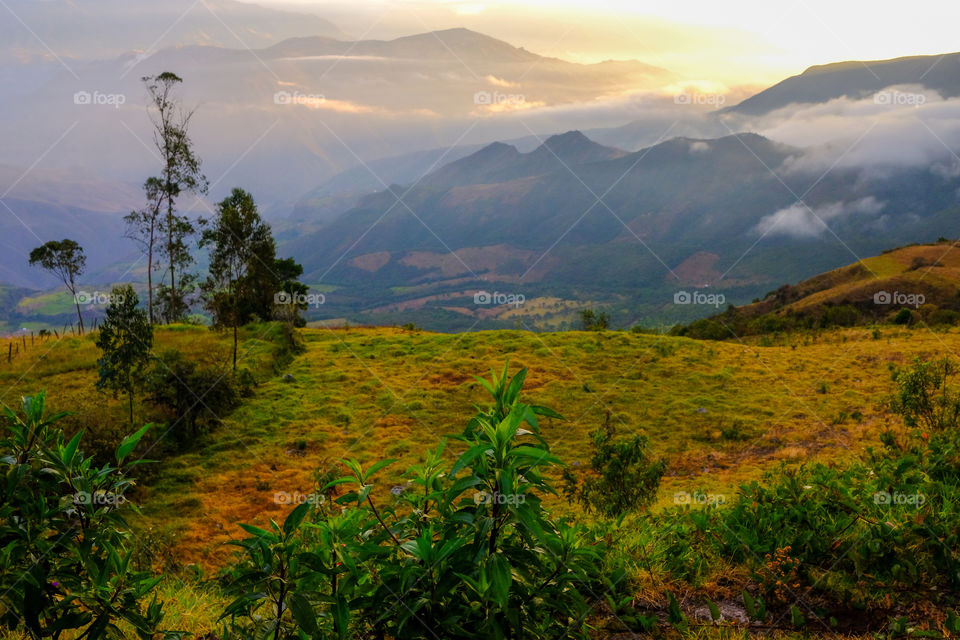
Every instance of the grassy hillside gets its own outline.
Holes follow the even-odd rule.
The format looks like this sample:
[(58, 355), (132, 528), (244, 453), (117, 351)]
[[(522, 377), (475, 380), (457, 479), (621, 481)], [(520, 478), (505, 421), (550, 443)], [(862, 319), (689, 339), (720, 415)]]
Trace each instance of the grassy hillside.
[(799, 329), (884, 323), (940, 325), (954, 325), (960, 322), (960, 253), (953, 242), (943, 240), (934, 244), (906, 246), (827, 272), (794, 285), (785, 285), (751, 304), (728, 309), (720, 314), (676, 329), (675, 334), (695, 337), (725, 339), (741, 336)]
[[(684, 497), (699, 493), (719, 502), (737, 503), (746, 482), (784, 477), (783, 465), (793, 469), (816, 461), (850, 464), (879, 444), (882, 431), (904, 432), (900, 419), (888, 411), (886, 401), (895, 388), (889, 371), (912, 361), (960, 351), (960, 330), (892, 327), (877, 331), (859, 328), (791, 334), (774, 346), (760, 346), (759, 341), (705, 342), (684, 338), (619, 332), (534, 333), (507, 331), (451, 335), (393, 329), (303, 329), (303, 351), (290, 359), (278, 345), (274, 325), (248, 326), (241, 337), (241, 365), (258, 381), (252, 394), (214, 430), (151, 466), (134, 496), (144, 515), (135, 522), (137, 544), (154, 566), (169, 572), (160, 595), (171, 602), (169, 623), (201, 635), (216, 628), (215, 614), (227, 600), (212, 586), (200, 587), (186, 577), (196, 569), (209, 576), (225, 564), (233, 552), (227, 541), (244, 536), (238, 524), (282, 521), (296, 502), (315, 490), (318, 470), (344, 475), (336, 460), (354, 456), (366, 467), (390, 457), (399, 461), (379, 474), (373, 491), (385, 501), (392, 485), (406, 486), (404, 470), (419, 462), (446, 435), (459, 433), (486, 398), (474, 376), (509, 359), (512, 371), (529, 368), (524, 394), (530, 403), (557, 408), (566, 420), (544, 420), (540, 428), (556, 456), (575, 467), (590, 464), (592, 432), (609, 420), (620, 434), (647, 435), (654, 457), (666, 460), (667, 470), (651, 512), (670, 514)], [(48, 389), (54, 409), (78, 409), (94, 442), (98, 425), (124, 424), (124, 402), (94, 392), (96, 350), (90, 336), (46, 340), (0, 367), (3, 403), (14, 405), (17, 395)], [(666, 592), (688, 593), (687, 614), (705, 595), (739, 612), (736, 597), (754, 578), (716, 558), (708, 567), (693, 571), (690, 585), (670, 581), (658, 572), (638, 572), (633, 606), (664, 610)], [(227, 362), (230, 337), (198, 327), (176, 326), (157, 329), (156, 349), (179, 349), (194, 359)], [(642, 518), (629, 525), (619, 553), (644, 554), (646, 545), (664, 545), (679, 533), (653, 528)], [(558, 496), (546, 499), (552, 510), (582, 520), (584, 513)], [(608, 628), (618, 628), (622, 614), (598, 610)], [(850, 631), (879, 628), (865, 618), (846, 627)], [(683, 545), (679, 562), (689, 562), (693, 549)], [(141, 403), (137, 419), (150, 420), (150, 410)], [(155, 458), (155, 442), (138, 454)], [(461, 449), (451, 443), (446, 456), (452, 460)]]
[[(700, 342), (689, 339), (615, 332), (535, 334), (524, 332), (490, 332), (450, 335), (383, 329), (304, 329), (305, 350), (280, 374), (272, 372), (272, 344), (249, 329), (243, 345), (244, 363), (264, 378), (254, 395), (190, 451), (165, 460), (141, 494), (146, 521), (159, 541), (174, 542), (178, 564), (220, 565), (230, 550), (222, 544), (237, 535), (236, 523), (279, 518), (290, 508), (276, 494), (310, 494), (315, 470), (349, 454), (367, 464), (386, 458), (401, 459), (395, 469), (406, 469), (446, 435), (459, 432), (483, 397), (472, 376), (510, 358), (511, 368), (529, 367), (526, 389), (533, 402), (558, 408), (567, 420), (546, 423), (543, 433), (564, 461), (586, 464), (591, 432), (603, 424), (607, 411), (620, 432), (648, 434), (655, 455), (665, 457), (669, 471), (660, 491), (657, 506), (673, 504), (674, 492), (699, 490), (732, 495), (737, 485), (785, 462), (850, 458), (862, 452), (892, 420), (879, 404), (892, 387), (888, 367), (960, 347), (960, 333), (897, 329), (876, 338), (871, 331), (855, 329), (800, 337), (782, 346)], [(15, 395), (50, 388), (55, 409), (101, 406), (105, 420), (122, 421), (123, 402), (93, 392), (95, 350), (90, 337), (59, 340), (0, 368), (5, 403), (15, 402)], [(158, 348), (176, 347), (189, 354), (227, 357), (227, 339), (205, 329), (177, 327), (158, 330)]]

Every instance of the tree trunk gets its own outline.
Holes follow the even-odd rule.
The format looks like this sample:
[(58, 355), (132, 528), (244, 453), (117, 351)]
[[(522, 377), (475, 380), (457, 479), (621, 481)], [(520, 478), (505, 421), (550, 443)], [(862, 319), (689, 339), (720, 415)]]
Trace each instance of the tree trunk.
[(151, 326), (155, 324), (153, 296), (152, 276), (152, 272), (154, 241), (154, 226), (151, 222), (150, 236), (148, 246), (148, 268), (147, 272), (148, 282), (148, 316)]
[(83, 335), (84, 328), (81, 311), (80, 310), (79, 303), (76, 299), (76, 293), (74, 293), (75, 303), (76, 308), (78, 315), (80, 335)]
[(130, 421), (131, 427), (134, 423), (134, 405), (133, 390), (128, 388), (129, 411)]
[(238, 329), (235, 321), (233, 329), (234, 338), (233, 353), (233, 371), (236, 371), (237, 360), (238, 342)]

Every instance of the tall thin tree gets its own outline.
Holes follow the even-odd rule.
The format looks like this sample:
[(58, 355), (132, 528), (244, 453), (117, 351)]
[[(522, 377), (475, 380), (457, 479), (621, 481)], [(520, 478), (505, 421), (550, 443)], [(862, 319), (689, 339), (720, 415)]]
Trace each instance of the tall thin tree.
[(152, 276), (155, 265), (155, 256), (157, 229), (160, 215), (165, 199), (162, 181), (156, 177), (150, 177), (145, 182), (143, 186), (147, 201), (147, 206), (133, 211), (125, 217), (127, 228), (126, 236), (140, 243), (144, 248), (147, 254), (148, 302), (147, 306), (149, 323), (155, 324), (154, 307), (154, 289)]
[[(187, 239), (197, 231), (191, 220), (177, 212), (177, 200), (183, 193), (206, 194), (208, 183), (200, 168), (201, 162), (194, 152), (188, 128), (194, 112), (183, 108), (173, 90), (184, 81), (173, 72), (164, 72), (158, 75), (142, 77), (149, 95), (154, 129), (154, 143), (161, 156), (163, 168), (157, 184), (148, 180), (145, 186), (149, 201), (157, 203), (156, 214), (146, 220), (151, 246), (155, 241), (155, 234), (160, 234), (165, 238), (161, 249), (167, 259), (169, 284), (165, 294), (164, 319), (171, 323), (186, 314), (185, 293), (181, 288), (190, 281), (177, 277), (177, 268), (184, 270), (192, 261), (192, 256), (187, 248)], [(156, 195), (160, 200), (152, 199), (150, 188), (158, 188)], [(151, 290), (151, 318), (153, 307)]]

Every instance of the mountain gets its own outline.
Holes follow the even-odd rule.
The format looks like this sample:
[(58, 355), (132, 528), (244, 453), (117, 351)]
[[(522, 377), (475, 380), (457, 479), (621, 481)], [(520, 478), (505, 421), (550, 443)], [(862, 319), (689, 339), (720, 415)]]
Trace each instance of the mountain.
[(857, 99), (869, 96), (888, 87), (900, 85), (919, 85), (937, 92), (944, 97), (954, 97), (960, 95), (960, 52), (941, 55), (915, 56), (876, 61), (850, 61), (810, 67), (799, 75), (790, 77), (763, 91), (721, 112), (757, 116), (794, 104), (819, 103), (842, 97)]
[(64, 60), (114, 57), (132, 51), (150, 51), (160, 47), (200, 45), (240, 48), (262, 48), (295, 36), (345, 37), (335, 25), (317, 16), (278, 10), (233, 0), (165, 0), (161, 2), (146, 0), (86, 0), (79, 2), (68, 0), (7, 0), (4, 4), (6, 16), (0, 23), (0, 38), (7, 46), (0, 54), (0, 61), (22, 61), (57, 57)]
[[(369, 195), (318, 232), (287, 241), (281, 249), (303, 261), (310, 282), (337, 287), (322, 314), (373, 322), (425, 318), (450, 328), (498, 318), (494, 310), (472, 304), (474, 291), (507, 291), (555, 301), (569, 315), (567, 304), (605, 304), (622, 323), (640, 318), (671, 323), (709, 313), (709, 309), (672, 304), (675, 292), (707, 287), (734, 303), (748, 300), (786, 281), (793, 281), (848, 262), (852, 256), (874, 254), (890, 244), (960, 235), (956, 194), (959, 178), (929, 169), (895, 169), (879, 174), (839, 168), (821, 177), (781, 169), (803, 152), (750, 133), (708, 140), (677, 138), (631, 154), (599, 146), (579, 134), (568, 133), (547, 141), (571, 161), (544, 167), (549, 150), (523, 154), (508, 144), (494, 144), (437, 170), (412, 188), (394, 186)], [(512, 318), (523, 311), (504, 309)]]
[(316, 56), (342, 56), (422, 59), (456, 61), (470, 60), (491, 63), (523, 63), (528, 64), (541, 60), (541, 56), (492, 37), (463, 28), (455, 28), (402, 37), (387, 41), (375, 40), (352, 42), (341, 41), (327, 37), (306, 37), (289, 39), (265, 50), (265, 55), (274, 58), (292, 58)]
[(123, 216), (139, 204), (140, 196), (137, 188), (126, 184), (108, 182), (85, 170), (54, 170), (39, 168), (29, 169), (0, 164), (0, 245), (3, 249), (0, 264), (0, 283), (39, 288), (59, 285), (59, 281), (43, 271), (28, 265), (29, 252), (33, 248), (51, 240), (74, 239), (83, 246), (88, 259), (86, 279), (96, 281), (107, 272), (120, 273), (130, 267), (119, 267), (120, 271), (111, 270), (111, 266), (126, 259), (131, 263), (140, 255), (133, 243), (124, 238)]
[[(581, 64), (538, 55), (474, 31), (453, 28), (384, 41), (335, 39), (324, 36), (294, 38), (255, 49), (238, 42), (168, 46), (165, 38), (156, 49), (87, 61), (68, 59), (66, 69), (53, 59), (0, 67), (0, 77), (11, 90), (0, 97), (0, 162), (19, 164), (42, 155), (56, 142), (56, 154), (46, 154), (46, 161), (61, 166), (94, 166), (103, 177), (139, 183), (156, 169), (141, 77), (174, 70), (185, 80), (177, 91), (186, 107), (195, 109), (192, 134), (207, 175), (225, 191), (212, 194), (214, 200), (238, 184), (252, 191), (265, 214), (275, 220), (287, 217), (302, 195), (363, 161), (400, 156), (419, 150), (477, 145), (557, 129), (556, 121), (566, 119), (553, 110), (669, 83), (675, 77), (667, 71), (637, 61)], [(609, 121), (607, 113), (576, 117), (593, 126)], [(106, 140), (111, 153), (92, 155)]]
[(674, 334), (692, 337), (720, 339), (804, 328), (822, 328), (880, 323), (943, 325), (960, 323), (960, 252), (953, 241), (942, 239), (936, 243), (901, 247), (818, 275), (794, 285), (784, 285), (749, 304), (728, 308), (722, 313), (675, 329)]
[(463, 159), (449, 163), (424, 178), (420, 183), (432, 189), (448, 189), (459, 186), (500, 183), (562, 170), (566, 166), (575, 166), (624, 157), (628, 152), (597, 144), (578, 131), (571, 131), (564, 134), (551, 136), (533, 151), (523, 154), (513, 145), (496, 142)]

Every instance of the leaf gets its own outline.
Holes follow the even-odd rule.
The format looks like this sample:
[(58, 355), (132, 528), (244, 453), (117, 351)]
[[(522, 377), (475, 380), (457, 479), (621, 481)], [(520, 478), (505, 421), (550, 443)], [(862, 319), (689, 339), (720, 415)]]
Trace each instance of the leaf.
[(473, 377), (489, 392), (491, 396), (496, 395), (493, 386), (485, 379), (481, 377), (475, 375), (471, 377)]
[(274, 533), (252, 525), (240, 523), (239, 526), (246, 531), (257, 538), (269, 541), (274, 543), (279, 542), (279, 538)]
[(283, 529), (285, 535), (288, 536), (296, 530), (300, 525), (309, 511), (310, 505), (308, 501), (299, 505), (289, 514), (284, 522)]
[(491, 590), (494, 598), (501, 607), (506, 607), (508, 603), (510, 587), (512, 583), (512, 576), (510, 564), (503, 555), (497, 554), (489, 558), (487, 564)]
[(116, 451), (116, 455), (117, 463), (120, 464), (135, 448), (144, 434), (152, 427), (152, 424), (147, 424), (135, 433), (126, 437), (119, 446)]
[(295, 620), (301, 629), (309, 635), (314, 637), (318, 632), (318, 627), (315, 612), (310, 604), (302, 594), (294, 593), (288, 599), (287, 603)]
[(397, 461), (397, 459), (386, 459), (378, 462), (371, 466), (369, 470), (362, 476), (364, 483), (366, 483), (366, 480), (371, 477), (374, 473)]
[(328, 483), (322, 487), (321, 492), (325, 492), (329, 489), (342, 484), (354, 482), (358, 479), (351, 476), (345, 476), (332, 481)]
[(69, 466), (78, 448), (81, 437), (84, 432), (80, 431), (70, 441), (63, 450), (61, 458), (64, 465)]
[(472, 447), (462, 454), (450, 470), (449, 476), (454, 477), (461, 470), (466, 467), (479, 455), (485, 451), (492, 449), (491, 445), (487, 443), (483, 443)]
[(333, 611), (333, 615), (339, 638), (346, 638), (349, 631), (349, 624), (350, 612), (349, 607), (346, 601), (343, 597), (338, 595)]
[(718, 606), (712, 601), (708, 599), (707, 601), (707, 605), (710, 612), (712, 622), (713, 621), (719, 621), (723, 618), (720, 610)]
[(793, 626), (799, 629), (806, 627), (806, 622), (805, 618), (798, 607), (796, 605), (792, 605), (790, 609), (791, 618)]

